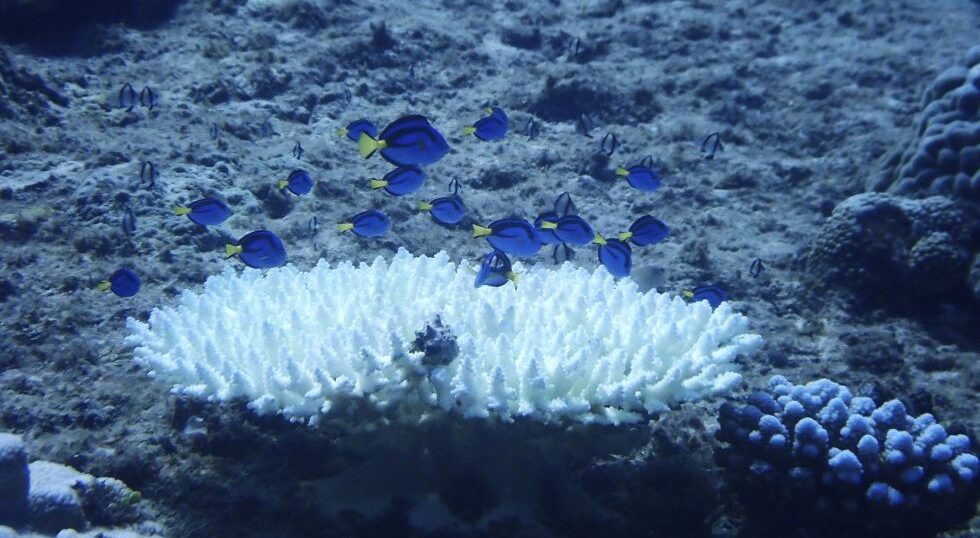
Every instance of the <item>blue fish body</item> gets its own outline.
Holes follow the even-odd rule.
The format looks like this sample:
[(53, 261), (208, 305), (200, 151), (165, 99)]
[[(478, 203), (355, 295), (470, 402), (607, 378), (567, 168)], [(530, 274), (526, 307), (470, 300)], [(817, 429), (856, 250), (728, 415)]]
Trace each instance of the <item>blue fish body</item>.
[(636, 165), (627, 169), (621, 168), (617, 170), (617, 175), (625, 175), (629, 184), (636, 189), (647, 192), (651, 192), (657, 190), (661, 184), (661, 178), (658, 172), (648, 166), (642, 165)]
[(352, 141), (357, 142), (361, 134), (364, 133), (373, 138), (377, 137), (378, 130), (376, 126), (369, 120), (362, 118), (349, 123), (345, 129), (343, 129), (343, 134)]
[(397, 166), (424, 165), (435, 163), (448, 153), (449, 147), (444, 138), (423, 115), (409, 115), (396, 120), (383, 130), (377, 140), (363, 132), (358, 139), (360, 153), (366, 158), (378, 151), (384, 159)]
[(575, 245), (583, 245), (591, 243), (595, 237), (595, 233), (589, 224), (583, 219), (576, 215), (568, 215), (558, 219), (554, 232), (560, 242)]
[(707, 301), (711, 307), (713, 309), (717, 308), (721, 303), (729, 299), (728, 293), (716, 285), (706, 285), (696, 287), (691, 291), (690, 296), (693, 301)]
[(189, 219), (197, 224), (205, 226), (214, 226), (219, 225), (229, 218), (232, 214), (232, 210), (222, 200), (212, 197), (207, 197), (191, 203), (187, 207), (190, 211), (186, 213)]
[(548, 211), (541, 214), (535, 219), (534, 224), (535, 230), (542, 244), (555, 245), (562, 243), (562, 241), (556, 234), (554, 229), (545, 228), (541, 227), (544, 222), (556, 223), (559, 221), (559, 217), (554, 211)]
[(497, 287), (504, 285), (509, 281), (513, 281), (515, 278), (509, 258), (502, 252), (496, 250), (487, 253), (484, 257), (479, 270), (474, 281), (474, 287), (486, 286)]
[(541, 241), (533, 226), (527, 220), (512, 218), (495, 221), (488, 226), (490, 233), (485, 236), (491, 246), (500, 251), (518, 256), (530, 256), (536, 254), (540, 249), (542, 245)]
[(667, 225), (661, 221), (649, 215), (644, 215), (639, 218), (631, 225), (628, 233), (621, 234), (620, 240), (631, 239), (637, 246), (646, 246), (655, 244), (661, 241), (667, 237), (669, 233), (669, 229)]
[(440, 223), (447, 225), (452, 225), (457, 223), (465, 216), (466, 210), (465, 206), (459, 196), (454, 194), (450, 196), (437, 198), (430, 203), (431, 206), (430, 213), (433, 219)]
[(308, 172), (302, 169), (296, 169), (291, 172), (286, 180), (285, 188), (295, 195), (301, 196), (307, 194), (312, 190), (313, 184), (313, 180)]
[(130, 297), (134, 295), (139, 291), (141, 284), (139, 277), (134, 271), (126, 268), (121, 268), (113, 273), (108, 280), (109, 285), (108, 289), (116, 295), (120, 297)]
[(286, 253), (282, 242), (273, 232), (265, 230), (258, 230), (245, 235), (236, 243), (241, 249), (238, 254), (243, 263), (250, 267), (262, 269), (280, 266), (286, 261)]
[(353, 226), (351, 229), (354, 233), (362, 237), (379, 237), (385, 234), (390, 228), (391, 223), (389, 217), (380, 211), (376, 210), (371, 210), (360, 213), (351, 219), (351, 223)]
[(494, 107), (489, 115), (482, 118), (473, 125), (473, 134), (479, 139), (485, 141), (493, 141), (503, 139), (508, 131), (509, 123), (509, 119), (506, 113), (498, 107)]
[(632, 267), (631, 254), (631, 249), (627, 243), (614, 239), (607, 239), (604, 244), (601, 244), (598, 249), (598, 257), (599, 261), (613, 276), (620, 277), (624, 277), (629, 276)]
[(401, 196), (413, 193), (422, 187), (427, 177), (424, 171), (420, 168), (416, 166), (400, 166), (385, 175), (382, 181), (385, 191), (395, 196)]

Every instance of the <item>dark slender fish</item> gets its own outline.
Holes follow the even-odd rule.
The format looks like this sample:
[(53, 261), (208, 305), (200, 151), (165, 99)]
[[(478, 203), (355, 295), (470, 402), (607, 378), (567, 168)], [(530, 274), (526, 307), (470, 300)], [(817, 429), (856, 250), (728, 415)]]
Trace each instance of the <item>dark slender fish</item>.
[(528, 141), (534, 140), (538, 136), (539, 132), (538, 125), (534, 118), (529, 118), (526, 124), (524, 131), (526, 137), (527, 135)]
[[(711, 160), (714, 158), (717, 151), (725, 151), (720, 136), (720, 132), (716, 131), (708, 135), (703, 141), (701, 147), (701, 152), (706, 154), (705, 157), (706, 160)], [(714, 142), (711, 146), (709, 151), (708, 147), (709, 143), (712, 139), (714, 137)]]
[(344, 90), (345, 100), (349, 103), (352, 101), (352, 94), (349, 88), (345, 86)]
[(217, 139), (219, 136), (219, 129), (217, 124), (212, 122), (209, 132), (212, 139)]
[(570, 261), (574, 259), (574, 250), (565, 243), (559, 243), (554, 246), (552, 254), (553, 262), (557, 265), (566, 261)]
[(294, 146), (292, 151), (293, 155), (296, 159), (301, 159), (304, 153), (304, 149), (299, 141), (297, 141)]
[(761, 258), (756, 258), (752, 263), (750, 267), (750, 274), (753, 278), (757, 278), (763, 271), (765, 269)]
[(619, 145), (617, 138), (614, 134), (610, 132), (605, 135), (601, 141), (600, 147), (603, 152), (608, 156), (612, 156)]
[(144, 106), (151, 110), (153, 109), (156, 104), (157, 100), (156, 96), (153, 90), (148, 86), (144, 86), (144, 88), (140, 91), (139, 96), (139, 102), (140, 106)]
[(570, 42), (568, 48), (569, 58), (577, 58), (582, 51), (583, 48), (581, 39), (575, 36)]
[(145, 161), (141, 164), (140, 171), (140, 185), (147, 183), (148, 188), (153, 189), (158, 175), (155, 167), (151, 161)]
[(122, 229), (126, 235), (131, 236), (135, 233), (136, 229), (136, 218), (131, 209), (127, 207), (124, 211), (122, 222)]
[(639, 164), (648, 168), (653, 168), (653, 160), (652, 156), (647, 156), (642, 159)]
[(119, 106), (126, 109), (127, 112), (131, 112), (136, 105), (138, 98), (135, 90), (130, 83), (125, 83), (121, 88), (118, 95), (119, 101)]
[(317, 217), (315, 215), (309, 219), (308, 223), (308, 227), (310, 231), (311, 236), (314, 237), (316, 236), (319, 230), (319, 225)]

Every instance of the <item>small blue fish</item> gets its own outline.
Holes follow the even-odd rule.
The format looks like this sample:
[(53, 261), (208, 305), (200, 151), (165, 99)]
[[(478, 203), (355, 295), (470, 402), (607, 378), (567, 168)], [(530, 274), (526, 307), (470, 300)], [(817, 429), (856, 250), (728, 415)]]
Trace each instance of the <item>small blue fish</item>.
[(473, 135), (477, 138), (484, 141), (493, 141), (503, 139), (508, 131), (509, 123), (509, 119), (506, 113), (500, 107), (494, 107), (487, 110), (488, 116), (481, 118), (472, 126), (464, 127), (464, 135)]
[(364, 133), (370, 137), (375, 138), (378, 132), (377, 128), (370, 120), (362, 118), (351, 122), (344, 128), (337, 129), (337, 136), (345, 136), (354, 142), (358, 142), (361, 134)]
[(692, 290), (684, 290), (682, 295), (694, 301), (707, 301), (712, 309), (716, 309), (721, 303), (729, 299), (729, 294), (717, 285), (705, 285), (696, 287)]
[(473, 238), (485, 237), (492, 247), (503, 252), (513, 254), (517, 256), (532, 256), (540, 250), (542, 243), (532, 225), (524, 219), (508, 218), (492, 222), (488, 227), (473, 225)]
[(593, 242), (599, 245), (598, 252), (598, 257), (599, 261), (613, 276), (620, 277), (625, 277), (630, 275), (632, 265), (630, 246), (626, 243), (616, 239), (604, 239), (601, 235), (596, 234)]
[(442, 224), (447, 225), (452, 225), (458, 223), (466, 215), (466, 209), (461, 198), (458, 195), (454, 194), (449, 196), (437, 198), (429, 202), (419, 202), (419, 209), (423, 211), (429, 211), (433, 219)]
[(751, 264), (749, 273), (753, 278), (757, 278), (765, 269), (761, 258), (756, 258)]
[(297, 196), (308, 194), (312, 190), (313, 184), (313, 179), (307, 171), (302, 169), (297, 169), (292, 171), (286, 179), (278, 181), (277, 185), (279, 189), (285, 189)]
[(376, 210), (369, 210), (358, 214), (353, 217), (350, 222), (341, 223), (336, 226), (340, 234), (349, 230), (361, 237), (379, 237), (385, 234), (390, 229), (391, 223), (389, 217), (380, 211)]
[(497, 250), (493, 250), (485, 255), (475, 279), (474, 284), (476, 288), (483, 286), (498, 287), (503, 285), (509, 281), (516, 285), (519, 278), (518, 274), (512, 271), (512, 267), (511, 262), (504, 252)]
[(589, 224), (582, 218), (576, 215), (567, 215), (554, 222), (547, 220), (542, 220), (540, 227), (546, 230), (552, 230), (555, 236), (560, 242), (573, 245), (586, 245), (593, 241), (595, 237), (595, 233)]
[(647, 192), (651, 192), (657, 190), (661, 184), (661, 178), (658, 172), (650, 167), (643, 165), (636, 165), (628, 169), (623, 167), (619, 167), (615, 170), (617, 175), (626, 177), (629, 184), (636, 189)]
[(265, 230), (259, 230), (251, 232), (240, 238), (236, 244), (225, 244), (225, 253), (227, 258), (237, 255), (247, 266), (260, 269), (276, 267), (286, 263), (286, 253), (282, 242), (273, 232)]
[(429, 123), (428, 119), (420, 115), (409, 115), (394, 121), (383, 130), (378, 139), (362, 131), (358, 139), (359, 154), (366, 159), (378, 151), (384, 159), (397, 166), (416, 165), (425, 165), (435, 163), (448, 153), (449, 147), (442, 135)]
[(219, 225), (229, 218), (232, 214), (231, 209), (222, 200), (212, 197), (207, 197), (191, 203), (187, 206), (175, 206), (172, 212), (176, 215), (187, 215), (190, 220), (200, 225), (207, 226), (214, 226)]
[(669, 229), (665, 223), (649, 215), (644, 215), (637, 219), (630, 227), (629, 232), (621, 232), (618, 237), (622, 241), (632, 240), (637, 246), (646, 246), (658, 243), (668, 236)]
[(534, 222), (535, 231), (538, 235), (539, 239), (543, 244), (552, 245), (560, 245), (562, 241), (555, 232), (555, 228), (560, 217), (553, 211), (546, 211), (538, 216)]
[(129, 297), (135, 295), (139, 290), (141, 285), (139, 276), (133, 271), (127, 268), (121, 268), (113, 273), (108, 279), (99, 283), (98, 288), (101, 292), (111, 291), (116, 295), (120, 297)]
[(389, 172), (381, 179), (371, 179), (370, 184), (372, 189), (379, 189), (383, 188), (390, 194), (396, 196), (401, 196), (412, 193), (421, 188), (425, 181), (427, 176), (421, 168), (413, 166), (401, 166)]

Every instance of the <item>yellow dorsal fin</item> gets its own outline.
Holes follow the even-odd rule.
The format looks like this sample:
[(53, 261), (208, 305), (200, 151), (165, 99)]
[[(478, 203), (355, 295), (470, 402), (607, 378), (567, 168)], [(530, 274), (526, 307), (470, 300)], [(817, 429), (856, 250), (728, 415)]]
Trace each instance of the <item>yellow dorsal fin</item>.
[(428, 202), (423, 201), (419, 201), (419, 210), (423, 211), (427, 211), (432, 209), (432, 204)]
[(481, 226), (475, 224), (472, 225), (473, 233), (473, 237), (477, 238), (489, 235), (492, 233), (492, 230), (489, 228)]
[(615, 171), (616, 175), (621, 176), (628, 176), (629, 174), (629, 170), (623, 167), (617, 167)]
[(100, 282), (97, 287), (98, 291), (104, 292), (110, 289), (111, 285), (110, 281), (106, 280), (101, 282)]
[(513, 272), (508, 272), (506, 275), (507, 280), (508, 280), (513, 283), (513, 284), (515, 288), (516, 289), (518, 281), (520, 280), (521, 276), (520, 274)]
[(354, 227), (353, 223), (347, 222), (345, 223), (341, 223), (337, 225), (337, 229), (339, 233), (342, 233), (350, 230)]
[(633, 236), (633, 232), (621, 232), (617, 235), (620, 241), (625, 241), (629, 239)]
[(371, 179), (370, 184), (372, 189), (378, 189), (386, 187), (388, 185), (388, 181), (381, 179)]
[(463, 131), (464, 135), (471, 135), (475, 133), (476, 132), (476, 128), (472, 126), (466, 126), (468, 127), (464, 127)]
[(225, 247), (225, 255), (227, 259), (237, 254), (241, 253), (243, 249), (240, 245), (226, 244)]
[(541, 222), (540, 226), (544, 229), (554, 230), (558, 227), (557, 223), (545, 220)]
[(594, 237), (592, 242), (599, 245), (604, 245), (607, 243), (605, 239), (598, 233), (596, 233)]
[(277, 187), (280, 189), (284, 189), (288, 186), (289, 182), (288, 180), (279, 180), (277, 183)]
[(191, 213), (191, 209), (187, 207), (181, 206), (174, 206), (172, 210), (174, 215), (182, 216)]

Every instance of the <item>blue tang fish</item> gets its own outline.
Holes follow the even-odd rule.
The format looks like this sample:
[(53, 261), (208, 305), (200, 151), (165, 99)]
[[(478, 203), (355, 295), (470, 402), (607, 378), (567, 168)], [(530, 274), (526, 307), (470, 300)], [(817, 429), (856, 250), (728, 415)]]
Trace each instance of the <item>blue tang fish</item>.
[(371, 179), (370, 184), (372, 189), (377, 189), (384, 188), (386, 192), (395, 196), (401, 196), (415, 192), (423, 185), (427, 176), (422, 169), (413, 165), (408, 166), (401, 166), (387, 173), (383, 179)]
[(667, 237), (669, 229), (665, 223), (649, 215), (644, 215), (637, 219), (630, 227), (629, 232), (621, 232), (618, 237), (622, 241), (632, 240), (637, 246), (646, 246), (658, 243)]
[(572, 201), (568, 192), (563, 192), (556, 198), (553, 211), (547, 211), (539, 215), (535, 220), (534, 225), (540, 239), (544, 244), (557, 245), (562, 243), (552, 227), (544, 227), (541, 225), (545, 222), (557, 223), (561, 217), (577, 214), (577, 209)]
[(626, 243), (616, 239), (605, 239), (597, 233), (593, 242), (599, 245), (598, 252), (598, 257), (599, 261), (613, 276), (620, 277), (625, 277), (630, 275), (632, 265), (630, 246)]
[(473, 135), (477, 138), (484, 141), (493, 141), (503, 139), (508, 131), (509, 121), (507, 114), (500, 107), (494, 107), (487, 109), (488, 116), (482, 118), (473, 125), (464, 128), (464, 135)]
[(337, 129), (337, 136), (345, 136), (356, 143), (359, 139), (361, 134), (364, 133), (373, 138), (377, 136), (378, 129), (370, 120), (362, 118), (351, 122), (344, 128)]
[(512, 282), (516, 286), (519, 276), (517, 273), (513, 272), (511, 262), (506, 254), (497, 250), (493, 250), (484, 256), (481, 265), (474, 282), (474, 287), (486, 286), (497, 287), (501, 286), (508, 282)]
[(350, 222), (341, 223), (336, 226), (340, 234), (349, 230), (361, 237), (379, 237), (383, 235), (390, 229), (391, 223), (389, 217), (380, 211), (376, 210), (369, 210), (358, 214), (353, 217)]
[(649, 192), (657, 190), (660, 186), (661, 182), (661, 178), (658, 172), (647, 166), (643, 165), (637, 165), (629, 168), (619, 167), (615, 170), (617, 175), (626, 177), (629, 184), (633, 187), (639, 190)]
[(384, 159), (397, 166), (434, 164), (449, 152), (449, 147), (442, 135), (429, 123), (428, 119), (420, 115), (409, 115), (396, 120), (385, 128), (377, 139), (363, 131), (358, 139), (359, 154), (366, 159), (378, 151)]
[(542, 220), (539, 227), (546, 230), (552, 230), (556, 238), (562, 243), (577, 245), (583, 245), (588, 244), (594, 240), (595, 233), (589, 224), (582, 218), (576, 215), (568, 215), (558, 219), (557, 221)]
[(704, 285), (696, 287), (692, 290), (684, 290), (683, 295), (688, 298), (694, 301), (707, 301), (713, 310), (717, 308), (721, 303), (729, 299), (728, 293), (717, 285)]
[(282, 242), (273, 232), (265, 230), (259, 230), (248, 233), (238, 240), (236, 244), (225, 244), (225, 251), (226, 257), (238, 256), (247, 266), (260, 269), (281, 266), (286, 260), (286, 253)]
[(533, 226), (524, 219), (508, 218), (492, 222), (488, 228), (473, 224), (473, 238), (485, 237), (492, 247), (503, 252), (513, 254), (517, 256), (531, 256), (539, 251), (542, 244)]
[(466, 209), (461, 198), (458, 195), (454, 194), (449, 196), (437, 198), (429, 202), (419, 202), (419, 209), (423, 211), (429, 211), (432, 218), (438, 222), (445, 225), (452, 225), (458, 223), (466, 215)]
[(120, 297), (130, 297), (134, 295), (139, 291), (141, 284), (139, 276), (133, 271), (127, 268), (121, 268), (113, 273), (108, 279), (99, 283), (98, 288), (101, 291), (111, 291), (116, 295)]
[(187, 206), (175, 206), (172, 212), (176, 215), (187, 215), (190, 220), (200, 225), (207, 226), (212, 226), (219, 225), (229, 218), (232, 213), (231, 209), (221, 200), (213, 197), (207, 197), (191, 203)]
[(277, 184), (278, 188), (288, 190), (295, 195), (301, 196), (307, 194), (312, 190), (313, 184), (313, 180), (308, 172), (302, 169), (296, 169), (291, 172), (286, 180), (280, 180)]

